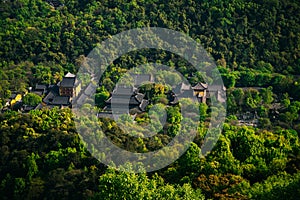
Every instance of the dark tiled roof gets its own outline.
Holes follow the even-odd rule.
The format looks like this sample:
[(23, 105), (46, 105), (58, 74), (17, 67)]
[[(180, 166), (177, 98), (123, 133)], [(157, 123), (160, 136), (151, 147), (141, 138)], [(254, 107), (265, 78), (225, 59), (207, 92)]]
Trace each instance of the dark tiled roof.
[(42, 96), (44, 92), (42, 91), (35, 91), (31, 92), (37, 95)]
[(35, 110), (42, 109), (44, 106), (43, 107), (42, 103), (39, 103), (35, 108)]
[(107, 118), (114, 119), (112, 112), (101, 112), (97, 114), (97, 117), (100, 118)]
[(208, 87), (208, 91), (213, 91), (211, 92), (218, 91), (226, 91), (226, 89), (224, 85), (209, 85)]
[(217, 90), (212, 90), (214, 91), (209, 91), (207, 95), (207, 99), (208, 98), (216, 97), (216, 100), (222, 103), (224, 103), (226, 100), (226, 96), (225, 91)]
[[(114, 112), (119, 113), (127, 113), (129, 111), (129, 107), (128, 105), (114, 104), (113, 106), (111, 105), (107, 105), (105, 110), (107, 111), (111, 111), (114, 110)], [(136, 105), (135, 107), (137, 107)]]
[(75, 78), (73, 77), (74, 78), (70, 77), (64, 77), (62, 81), (60, 82), (60, 86), (63, 87), (74, 87), (75, 85)]
[(70, 97), (60, 96), (56, 96), (51, 103), (53, 105), (69, 105), (70, 103)]
[(194, 86), (191, 88), (194, 90), (203, 90), (207, 89), (208, 85), (204, 83), (199, 82)]
[(46, 107), (50, 109), (52, 109), (58, 106), (61, 106), (59, 105), (47, 105)]
[(48, 88), (46, 87), (48, 86), (40, 84), (36, 84), (35, 86), (35, 90), (38, 91), (44, 91)]
[(89, 97), (87, 95), (83, 94), (79, 96), (76, 100), (76, 104), (81, 105), (85, 103), (85, 100)]
[(111, 104), (111, 103), (116, 104), (120, 104), (125, 106), (126, 105), (139, 105), (140, 103), (134, 96), (128, 97), (130, 96), (112, 96), (114, 97), (110, 97), (106, 102), (106, 103)]
[(49, 89), (53, 94), (58, 95), (59, 93), (59, 87), (56, 85), (51, 85), (50, 84)]
[(190, 84), (182, 83), (180, 85), (180, 89), (183, 90), (190, 90), (191, 88)]
[(52, 91), (51, 90), (43, 100), (44, 103), (48, 104), (52, 102), (55, 96), (56, 98), (57, 94), (54, 92)]
[(117, 89), (112, 95), (106, 102), (106, 103), (110, 103), (112, 102), (118, 104), (127, 104), (136, 105), (140, 104), (145, 96), (144, 94), (140, 93), (132, 93), (133, 91), (136, 92), (133, 89), (133, 87), (127, 88), (122, 87), (118, 87)]
[(136, 74), (134, 77), (136, 87), (137, 86), (139, 86), (148, 82), (151, 82), (151, 75), (149, 74)]
[(24, 112), (29, 112), (31, 110), (35, 109), (35, 106), (29, 106), (25, 105), (24, 108)]
[(126, 87), (124, 86), (117, 86), (113, 92), (113, 94), (124, 95), (132, 95), (136, 90), (137, 89), (131, 86)]
[(93, 94), (96, 90), (97, 86), (92, 83), (90, 83), (86, 88), (84, 91), (85, 94), (89, 96)]
[(175, 94), (179, 94), (185, 91), (190, 90), (191, 90), (191, 88), (189, 84), (181, 83), (179, 84), (172, 90)]
[(117, 96), (113, 97), (109, 97), (111, 98), (107, 99), (106, 103), (112, 104), (110, 103), (117, 104), (124, 104), (125, 105), (129, 103), (129, 100), (125, 98), (121, 98)]
[(194, 90), (187, 90), (189, 91), (185, 91), (178, 95), (176, 96), (180, 99), (181, 98), (192, 98), (194, 96), (193, 91)]
[(140, 103), (133, 95), (130, 99), (129, 104), (132, 105), (139, 105)]

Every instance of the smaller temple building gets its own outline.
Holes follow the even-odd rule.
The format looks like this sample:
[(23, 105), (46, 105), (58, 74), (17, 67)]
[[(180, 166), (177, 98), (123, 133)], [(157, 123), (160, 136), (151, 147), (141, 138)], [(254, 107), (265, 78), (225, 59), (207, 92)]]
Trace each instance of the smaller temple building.
[(122, 113), (134, 114), (144, 112), (146, 107), (148, 104), (148, 100), (144, 99), (145, 95), (146, 94), (139, 93), (137, 89), (132, 86), (127, 87), (123, 86), (117, 86), (115, 90), (113, 91), (111, 96), (106, 102), (106, 106), (103, 110), (111, 111), (113, 110)]
[(78, 95), (81, 89), (81, 84), (79, 80), (78, 79), (77, 80), (75, 75), (68, 72), (63, 78), (61, 82), (58, 83), (59, 89), (59, 94), (60, 96), (75, 97)]

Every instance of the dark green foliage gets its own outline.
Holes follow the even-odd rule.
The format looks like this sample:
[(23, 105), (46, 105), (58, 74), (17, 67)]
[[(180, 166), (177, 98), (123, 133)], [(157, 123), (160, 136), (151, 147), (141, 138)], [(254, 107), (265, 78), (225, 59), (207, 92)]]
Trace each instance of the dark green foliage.
[(101, 88), (97, 89), (95, 96), (95, 104), (100, 107), (104, 107), (105, 105), (105, 101), (109, 98), (110, 94), (103, 86)]
[[(6, 198), (33, 198), (50, 197), (54, 199), (66, 197), (76, 199), (104, 196), (108, 198), (120, 199), (124, 198), (133, 199), (137, 197), (170, 199), (170, 195), (176, 199), (184, 198), (188, 199), (202, 198), (201, 189), (207, 197), (220, 199), (229, 197), (239, 199), (255, 196), (267, 196), (269, 192), (277, 194), (275, 189), (268, 190), (263, 193), (255, 189), (271, 176), (275, 176), (279, 173), (299, 173), (300, 167), (297, 163), (300, 145), (298, 135), (295, 131), (280, 129), (272, 132), (260, 130), (249, 127), (241, 127), (225, 124), (224, 133), (212, 151), (204, 158), (200, 157), (201, 151), (197, 144), (193, 143), (185, 154), (176, 162), (158, 172), (161, 178), (154, 178), (149, 174), (139, 174), (117, 172), (112, 169), (108, 170), (89, 154), (84, 147), (75, 131), (70, 110), (37, 110), (25, 115), (14, 112), (10, 112), (0, 115), (0, 122), (1, 161), (0, 174), (2, 178), (0, 186), (0, 194)], [(144, 139), (123, 137), (113, 121), (102, 121), (102, 128), (115, 143), (125, 149), (143, 152), (151, 151), (167, 144), (168, 140), (164, 134), (159, 134), (154, 138)], [(284, 192), (289, 188), (297, 194), (297, 181), (291, 181), (289, 185), (285, 184), (273, 185)], [(172, 113), (171, 125), (176, 118)], [(91, 122), (86, 121), (87, 125), (91, 126)], [(175, 109), (169, 112), (177, 113)], [(190, 184), (194, 185), (195, 189), (191, 188)], [(253, 188), (249, 184), (254, 184)]]
[(254, 184), (252, 188), (249, 191), (249, 196), (254, 199), (260, 199), (264, 200), (271, 199), (279, 200), (283, 199), (294, 200), (298, 198), (300, 194), (300, 183), (299, 172), (297, 173), (292, 175), (284, 173), (281, 173), (277, 175), (273, 176), (271, 176), (266, 180), (261, 183)]
[[(77, 134), (74, 131), (74, 125), (71, 120), (72, 116), (69, 110), (62, 110), (52, 109), (54, 110), (35, 111), (25, 115), (19, 114), (12, 112), (0, 116), (0, 122), (1, 161), (0, 174), (1, 178), (0, 189), (1, 197), (5, 199), (39, 199), (43, 196), (47, 196), (53, 199), (63, 198), (68, 197), (78, 199), (86, 198), (90, 190), (95, 190), (92, 186), (97, 184), (97, 177), (106, 169), (101, 164), (91, 157), (89, 153), (84, 149)], [(61, 187), (56, 188), (57, 184)]]
[(177, 185), (170, 185), (164, 182), (164, 180), (156, 174), (151, 179), (147, 177), (145, 173), (139, 174), (120, 172), (114, 171), (116, 170), (108, 169), (105, 174), (100, 177), (99, 184), (99, 191), (93, 199), (128, 199), (132, 200), (137, 199), (179, 199), (204, 199), (204, 196), (199, 189), (195, 191), (189, 184), (185, 184), (181, 186)]
[(42, 98), (40, 96), (33, 93), (29, 93), (25, 95), (22, 100), (23, 100), (23, 103), (30, 106), (35, 106), (42, 102)]

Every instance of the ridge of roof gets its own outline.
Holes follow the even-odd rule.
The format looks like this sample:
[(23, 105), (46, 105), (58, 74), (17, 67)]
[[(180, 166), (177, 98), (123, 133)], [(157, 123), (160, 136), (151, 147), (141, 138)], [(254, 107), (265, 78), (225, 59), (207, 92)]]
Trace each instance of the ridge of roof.
[(202, 89), (207, 89), (208, 88), (208, 84), (200, 82), (199, 82), (194, 86), (191, 88), (195, 90), (196, 88), (196, 90), (199, 89), (197, 90)]

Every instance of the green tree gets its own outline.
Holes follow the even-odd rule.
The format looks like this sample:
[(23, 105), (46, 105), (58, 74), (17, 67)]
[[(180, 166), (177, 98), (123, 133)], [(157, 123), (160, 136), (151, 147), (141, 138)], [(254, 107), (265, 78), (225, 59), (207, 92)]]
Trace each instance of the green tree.
[(34, 154), (33, 152), (29, 157), (28, 155), (27, 162), (28, 171), (27, 174), (28, 180), (31, 180), (34, 175), (38, 173), (38, 167), (36, 163), (36, 159), (40, 156)]
[(99, 89), (97, 89), (97, 93), (95, 95), (95, 104), (100, 107), (104, 107), (106, 105), (105, 101), (109, 98), (110, 94), (103, 86)]
[(25, 95), (22, 100), (25, 105), (34, 106), (35, 106), (42, 102), (42, 98), (38, 95), (33, 93), (29, 93)]
[(93, 199), (97, 199), (101, 198), (106, 199), (166, 199), (204, 199), (204, 197), (199, 189), (197, 190), (192, 189), (190, 185), (186, 184), (182, 186), (174, 186), (164, 183), (163, 179), (157, 175), (150, 179), (145, 173), (136, 174), (129, 172), (117, 172), (112, 169), (108, 169), (99, 179), (99, 190), (96, 194)]
[(15, 178), (14, 187), (14, 198), (16, 199), (20, 199), (25, 197), (26, 191), (26, 183), (24, 178)]
[(267, 87), (269, 88), (264, 88), (260, 91), (262, 98), (263, 103), (267, 105), (270, 105), (274, 100), (273, 96), (274, 96), (273, 92), (272, 91), (272, 87)]

